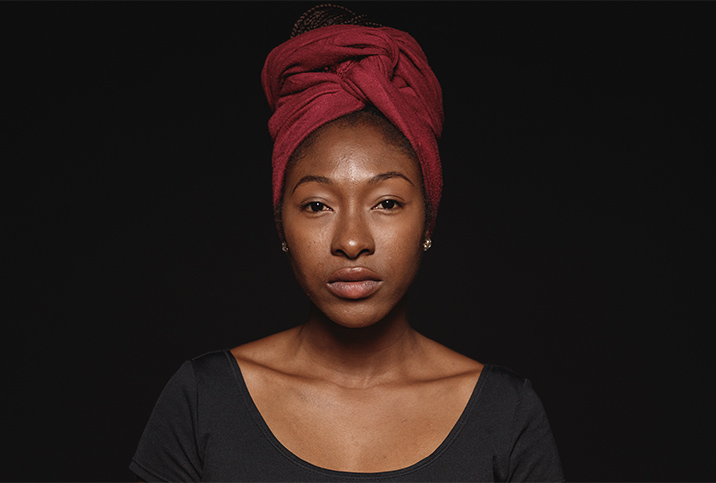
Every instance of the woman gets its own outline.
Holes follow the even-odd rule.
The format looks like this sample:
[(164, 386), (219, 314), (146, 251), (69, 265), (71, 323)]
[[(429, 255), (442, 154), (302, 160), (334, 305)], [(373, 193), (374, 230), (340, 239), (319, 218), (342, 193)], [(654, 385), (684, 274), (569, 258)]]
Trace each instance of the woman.
[(311, 305), (308, 321), (298, 327), (227, 351), (211, 353), (186, 362), (167, 385), (157, 403), (130, 467), (141, 479), (172, 481), (327, 481), (379, 480), (404, 481), (545, 481), (562, 479), (558, 455), (544, 411), (529, 382), (506, 370), (476, 362), (418, 334), (407, 322), (406, 293), (417, 273), (423, 251), (428, 250), (442, 185), (436, 139), (442, 127), (441, 89), (418, 44), (406, 33), (380, 26), (341, 7), (320, 6), (308, 11), (297, 23), (291, 39), (270, 52), (261, 77), (273, 113), (269, 128), (274, 139), (273, 170), (274, 205), (282, 246)]

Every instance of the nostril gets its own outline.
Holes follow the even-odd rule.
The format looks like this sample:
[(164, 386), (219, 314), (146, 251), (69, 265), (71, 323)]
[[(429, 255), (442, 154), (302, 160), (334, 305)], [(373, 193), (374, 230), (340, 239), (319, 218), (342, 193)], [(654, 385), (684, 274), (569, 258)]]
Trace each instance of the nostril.
[(331, 248), (333, 253), (337, 255), (346, 257), (350, 259), (355, 259), (366, 254), (370, 254), (374, 249), (374, 240), (369, 226), (359, 214), (351, 214), (354, 216), (347, 216), (341, 217), (340, 221), (335, 225), (335, 231)]
[(360, 258), (362, 256), (368, 255), (372, 252), (371, 251), (367, 249), (363, 249), (356, 253), (348, 252), (347, 252), (343, 250), (338, 250), (336, 253), (337, 255), (346, 257), (347, 258), (353, 260)]
[(363, 244), (347, 244), (342, 246), (337, 247), (332, 251), (337, 255), (346, 257), (350, 259), (355, 259), (361, 256), (368, 255), (373, 253), (373, 247)]

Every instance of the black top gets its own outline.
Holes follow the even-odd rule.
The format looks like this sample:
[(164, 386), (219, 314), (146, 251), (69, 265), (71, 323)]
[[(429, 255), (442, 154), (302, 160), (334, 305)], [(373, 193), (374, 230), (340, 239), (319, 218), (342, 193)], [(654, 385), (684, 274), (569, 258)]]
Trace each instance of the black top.
[(417, 481), (564, 481), (558, 453), (542, 404), (527, 380), (504, 368), (486, 364), (463, 413), (445, 440), (432, 454), (415, 464), (399, 470), (373, 473), (343, 472), (324, 469), (306, 462), (289, 451), (274, 437), (252, 400), (235, 359), (228, 350), (206, 354), (184, 363), (161, 393), (140, 441), (130, 468), (141, 480), (148, 481)]

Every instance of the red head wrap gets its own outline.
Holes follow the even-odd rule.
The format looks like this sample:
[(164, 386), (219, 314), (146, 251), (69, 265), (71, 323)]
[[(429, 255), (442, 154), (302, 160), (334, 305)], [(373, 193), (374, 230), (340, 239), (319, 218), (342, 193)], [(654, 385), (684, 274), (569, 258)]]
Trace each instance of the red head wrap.
[(294, 151), (307, 136), (326, 123), (371, 104), (379, 110), (407, 137), (417, 154), (422, 170), (426, 195), (434, 214), (438, 207), (442, 185), (441, 168), (437, 144), (442, 128), (443, 117), (441, 89), (424, 53), (416, 41), (407, 33), (387, 27), (376, 28), (353, 25), (333, 25), (312, 30), (294, 37), (275, 48), (268, 56), (262, 72), (262, 82), (270, 107), (274, 112), (269, 122), (269, 131), (274, 141), (273, 158), (273, 201), (275, 206), (280, 202), (287, 162)]

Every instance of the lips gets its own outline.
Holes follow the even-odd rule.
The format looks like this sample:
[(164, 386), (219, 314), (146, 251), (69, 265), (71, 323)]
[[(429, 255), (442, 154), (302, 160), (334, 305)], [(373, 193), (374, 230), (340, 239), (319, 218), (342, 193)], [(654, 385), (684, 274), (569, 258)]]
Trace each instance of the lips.
[(330, 291), (335, 295), (341, 298), (354, 300), (366, 298), (371, 295), (382, 285), (382, 281), (376, 273), (366, 268), (360, 267), (341, 268), (332, 274), (327, 284)]

